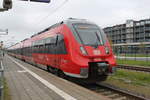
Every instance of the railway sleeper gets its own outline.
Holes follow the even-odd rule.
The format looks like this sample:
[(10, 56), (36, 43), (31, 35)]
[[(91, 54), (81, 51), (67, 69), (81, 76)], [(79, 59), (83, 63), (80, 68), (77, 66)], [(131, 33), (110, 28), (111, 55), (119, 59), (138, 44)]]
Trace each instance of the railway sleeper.
[(119, 98), (113, 99), (116, 100), (124, 100), (128, 99), (124, 96)]
[(114, 98), (120, 94), (110, 94), (112, 95), (108, 95), (107, 97), (112, 98)]
[[(115, 96), (110, 98), (114, 100), (120, 100), (119, 98), (125, 97), (123, 95), (119, 94)], [(123, 100), (125, 100), (123, 99)], [(121, 100), (122, 100), (122, 99)]]
[(106, 91), (101, 94), (108, 96), (106, 95), (109, 95), (113, 93), (110, 91)]

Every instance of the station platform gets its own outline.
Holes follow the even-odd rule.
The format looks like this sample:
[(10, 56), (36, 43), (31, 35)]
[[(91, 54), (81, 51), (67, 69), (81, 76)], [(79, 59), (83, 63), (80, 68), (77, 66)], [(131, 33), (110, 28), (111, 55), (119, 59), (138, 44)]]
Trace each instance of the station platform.
[(3, 60), (3, 65), (5, 69), (5, 77), (9, 87), (12, 100), (110, 100), (110, 99), (104, 96), (93, 92), (78, 85), (71, 82), (58, 77), (44, 70), (38, 68), (34, 66), (17, 59), (6, 55)]

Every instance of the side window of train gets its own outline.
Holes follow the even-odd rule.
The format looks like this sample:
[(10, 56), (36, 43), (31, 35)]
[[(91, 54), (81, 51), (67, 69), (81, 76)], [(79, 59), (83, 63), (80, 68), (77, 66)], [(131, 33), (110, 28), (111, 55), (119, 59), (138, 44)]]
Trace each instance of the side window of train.
[(56, 47), (57, 51), (56, 49), (57, 52), (55, 53), (60, 54), (67, 54), (66, 48), (64, 40), (64, 36), (62, 34), (58, 34), (57, 37), (57, 42), (56, 43), (57, 47), (56, 45), (57, 49)]
[(49, 53), (49, 49), (51, 38), (49, 37), (45, 39), (44, 40), (44, 45), (45, 43), (44, 47), (45, 47), (44, 53)]
[(53, 45), (55, 45), (57, 41), (57, 36), (53, 36), (52, 38), (51, 36), (51, 41), (49, 42)]

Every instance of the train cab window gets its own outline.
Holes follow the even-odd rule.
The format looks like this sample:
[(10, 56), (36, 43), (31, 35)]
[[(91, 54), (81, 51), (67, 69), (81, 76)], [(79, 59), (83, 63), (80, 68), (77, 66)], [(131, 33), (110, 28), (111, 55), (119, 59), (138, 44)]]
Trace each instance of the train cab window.
[(64, 40), (64, 36), (62, 34), (58, 34), (57, 39), (58, 44), (59, 43), (63, 41)]
[(79, 40), (77, 41), (81, 43), (81, 44), (94, 46), (95, 45), (103, 45), (104, 44), (106, 39), (104, 34), (102, 30), (96, 25), (92, 24), (78, 23), (74, 24), (73, 25), (73, 26), (76, 32), (73, 34), (77, 34), (76, 36)]

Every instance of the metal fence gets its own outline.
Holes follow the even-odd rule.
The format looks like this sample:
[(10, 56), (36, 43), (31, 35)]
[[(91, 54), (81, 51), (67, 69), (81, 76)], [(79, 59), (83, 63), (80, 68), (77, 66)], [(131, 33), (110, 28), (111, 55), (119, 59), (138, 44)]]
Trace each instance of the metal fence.
[(143, 61), (150, 62), (150, 48), (146, 47), (139, 47), (135, 46), (137, 47), (133, 46), (120, 46), (116, 47), (116, 46), (111, 48), (113, 48), (113, 51), (118, 59), (127, 60)]
[(129, 54), (125, 53), (123, 54), (117, 53), (115, 54), (117, 59), (126, 60), (131, 60), (138, 61), (142, 61), (150, 63), (150, 54)]

